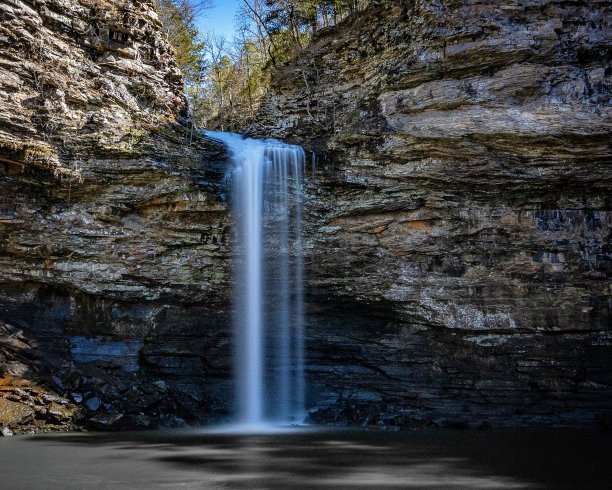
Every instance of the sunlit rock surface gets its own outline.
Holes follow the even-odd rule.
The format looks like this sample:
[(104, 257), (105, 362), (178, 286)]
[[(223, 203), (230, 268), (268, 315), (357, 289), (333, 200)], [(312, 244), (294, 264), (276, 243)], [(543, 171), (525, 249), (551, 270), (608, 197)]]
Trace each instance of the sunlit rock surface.
[(82, 405), (87, 419), (98, 417), (100, 426), (118, 425), (119, 414), (139, 419), (132, 425), (149, 425), (166, 416), (189, 420), (203, 416), (210, 409), (211, 376), (227, 377), (226, 355), (229, 221), (225, 203), (219, 193), (219, 165), (225, 159), (224, 150), (192, 133), (181, 78), (151, 2), (0, 0), (0, 318), (36, 344), (40, 374), (30, 369), (29, 376), (44, 378), (46, 385)]
[[(280, 69), (254, 132), (288, 139), (317, 152), (317, 168), (308, 185), (305, 236), (308, 306), (308, 404), (312, 421), (402, 427), (428, 426), (477, 427), (532, 424), (577, 425), (612, 424), (612, 334), (610, 330), (610, 90), (608, 2), (575, 3), (548, 0), (515, 2), (385, 1), (334, 29), (323, 30), (298, 60)], [(0, 344), (0, 397), (11, 422), (1, 423), (7, 431), (71, 427), (87, 422), (91, 427), (116, 429), (219, 420), (228, 414), (232, 398), (229, 308), (231, 222), (223, 192), (224, 150), (191, 132), (179, 75), (150, 2), (0, 0), (0, 318), (6, 343)]]
[(379, 1), (357, 19), (321, 32), (309, 48), (273, 76), (274, 87), (251, 132), (289, 139), (317, 152), (319, 166), (309, 192), (308, 256), (310, 315), (310, 381), (314, 420), (385, 425), (481, 426), (515, 424), (582, 425), (609, 419), (612, 404), (611, 259), (610, 86), (610, 6), (608, 2), (520, 1), (433, 2), (418, 1)]

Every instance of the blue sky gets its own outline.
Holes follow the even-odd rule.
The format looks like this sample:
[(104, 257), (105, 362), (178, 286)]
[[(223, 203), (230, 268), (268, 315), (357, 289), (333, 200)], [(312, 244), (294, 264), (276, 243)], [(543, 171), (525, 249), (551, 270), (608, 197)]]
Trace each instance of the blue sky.
[(198, 27), (203, 35), (211, 31), (215, 32), (216, 34), (225, 36), (230, 43), (233, 40), (234, 32), (235, 15), (242, 0), (213, 0), (214, 4), (213, 8), (204, 12), (198, 23)]

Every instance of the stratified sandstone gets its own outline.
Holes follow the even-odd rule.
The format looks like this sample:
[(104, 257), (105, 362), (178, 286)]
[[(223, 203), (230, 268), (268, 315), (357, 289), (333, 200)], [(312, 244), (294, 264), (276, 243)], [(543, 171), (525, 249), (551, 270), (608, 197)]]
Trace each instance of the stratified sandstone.
[(521, 1), (414, 1), (377, 1), (359, 18), (325, 31), (298, 58), (275, 74), (273, 92), (262, 108), (254, 132), (289, 139), (317, 152), (319, 165), (309, 193), (310, 376), (315, 419), (391, 425), (586, 424), (607, 418), (612, 410), (611, 253), (611, 88), (609, 2)]
[(1, 435), (12, 435), (13, 431), (34, 430), (68, 430), (76, 428), (75, 422), (80, 418), (80, 412), (73, 400), (60, 396), (49, 387), (53, 382), (43, 366), (52, 364), (52, 359), (46, 359), (42, 362), (43, 354), (37, 350), (37, 344), (28, 342), (23, 332), (4, 323), (0, 323), (0, 394), (0, 426), (3, 430)]
[[(219, 253), (224, 237), (224, 204), (218, 203), (202, 185), (209, 150), (180, 123), (181, 111), (186, 111), (181, 77), (163, 37), (156, 13), (147, 2), (32, 2), (2, 2), (2, 78), (0, 134), (3, 170), (0, 216), (2, 227), (0, 270), (5, 281), (66, 285), (87, 293), (122, 298), (157, 299), (165, 295), (193, 301), (224, 284), (223, 255)], [(193, 248), (202, 253), (201, 264), (189, 263)]]
[[(306, 224), (308, 275), (308, 395), (312, 421), (396, 426), (585, 425), (612, 421), (611, 242), (609, 2), (513, 1), (378, 1), (358, 18), (322, 32), (297, 60), (274, 75), (275, 86), (260, 115), (259, 133), (291, 139), (318, 153), (317, 169), (309, 184)], [(230, 222), (220, 183), (225, 158), (221, 149), (191, 133), (180, 78), (150, 2), (0, 0), (0, 318), (4, 343), (0, 344), (0, 393), (6, 425), (21, 428), (71, 427), (82, 420), (97, 428), (147, 427), (224, 417), (232, 401), (228, 318)]]
[[(97, 417), (100, 425), (114, 423), (118, 414), (139, 417), (143, 411), (156, 420), (169, 412), (187, 419), (200, 416), (208, 376), (216, 371), (208, 353), (209, 345), (227, 343), (213, 332), (226, 332), (224, 314), (227, 294), (229, 222), (225, 203), (217, 196), (215, 162), (223, 157), (219, 149), (191, 132), (181, 76), (150, 1), (89, 0), (0, 0), (0, 319), (22, 330), (25, 338), (36, 342), (43, 361), (54, 358), (48, 378), (51, 387), (81, 402), (88, 418)], [(216, 353), (224, 377), (225, 371), (222, 347)], [(150, 423), (140, 417), (138, 424)]]

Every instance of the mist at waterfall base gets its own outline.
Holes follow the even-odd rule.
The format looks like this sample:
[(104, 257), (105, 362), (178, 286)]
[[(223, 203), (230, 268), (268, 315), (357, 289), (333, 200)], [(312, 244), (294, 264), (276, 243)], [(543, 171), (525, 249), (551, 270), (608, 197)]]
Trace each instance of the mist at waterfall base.
[(274, 140), (249, 139), (233, 133), (206, 131), (208, 137), (223, 142), (228, 148), (231, 164), (227, 174), (236, 233), (236, 263), (234, 269), (234, 342), (235, 418), (231, 428), (246, 431), (267, 431), (300, 423), (305, 415), (304, 329), (302, 235), (302, 189), (305, 172), (305, 153), (301, 147)]

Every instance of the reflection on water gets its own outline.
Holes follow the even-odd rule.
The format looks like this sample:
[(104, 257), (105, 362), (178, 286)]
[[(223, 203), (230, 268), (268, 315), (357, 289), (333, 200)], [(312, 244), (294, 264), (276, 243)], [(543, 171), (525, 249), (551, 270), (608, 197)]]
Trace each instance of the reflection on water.
[(0, 471), (4, 488), (258, 488), (455, 488), (476, 489), (505, 488), (610, 488), (612, 471), (607, 463), (611, 439), (609, 434), (586, 432), (477, 432), (423, 431), (404, 433), (296, 430), (285, 434), (236, 435), (189, 431), (106, 434), (74, 434), (16, 437), (0, 439)]

